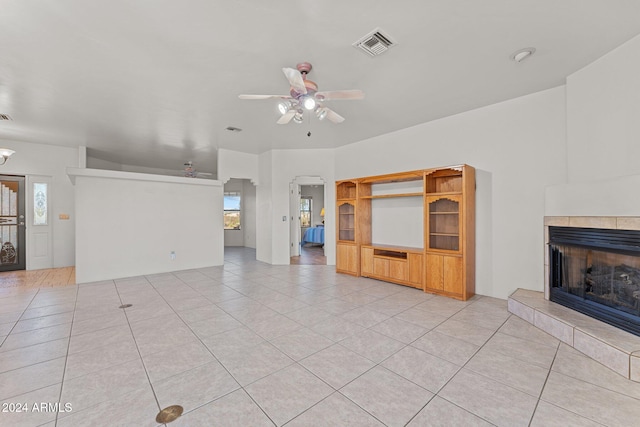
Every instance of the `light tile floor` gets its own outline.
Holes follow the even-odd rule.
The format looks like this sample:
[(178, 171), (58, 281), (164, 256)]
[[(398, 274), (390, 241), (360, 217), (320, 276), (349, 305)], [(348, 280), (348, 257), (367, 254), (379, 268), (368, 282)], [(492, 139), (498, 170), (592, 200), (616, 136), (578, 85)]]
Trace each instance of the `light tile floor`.
[[(627, 380), (507, 312), (507, 301), (479, 296), (465, 302), (433, 296), (417, 290), (373, 280), (336, 274), (332, 266), (272, 266), (255, 261), (255, 251), (240, 248), (227, 251), (225, 266), (55, 288), (0, 289), (0, 426), (154, 426), (158, 409), (178, 403), (186, 412), (170, 426), (430, 426), (434, 425), (485, 426), (636, 426), (640, 424), (640, 384)], [(34, 404), (58, 402), (71, 405), (71, 411), (34, 410)]]

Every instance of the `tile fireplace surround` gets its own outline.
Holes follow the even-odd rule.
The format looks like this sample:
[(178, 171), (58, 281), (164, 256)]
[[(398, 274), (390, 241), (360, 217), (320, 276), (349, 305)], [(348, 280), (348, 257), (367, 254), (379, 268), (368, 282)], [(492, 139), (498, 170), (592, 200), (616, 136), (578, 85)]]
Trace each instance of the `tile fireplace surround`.
[(633, 230), (640, 230), (640, 217), (549, 216), (544, 218), (545, 246), (545, 291), (541, 292), (519, 289), (510, 296), (508, 302), (509, 311), (604, 365), (627, 379), (640, 382), (640, 337), (634, 335), (553, 302), (549, 301), (549, 256), (548, 243), (550, 226)]

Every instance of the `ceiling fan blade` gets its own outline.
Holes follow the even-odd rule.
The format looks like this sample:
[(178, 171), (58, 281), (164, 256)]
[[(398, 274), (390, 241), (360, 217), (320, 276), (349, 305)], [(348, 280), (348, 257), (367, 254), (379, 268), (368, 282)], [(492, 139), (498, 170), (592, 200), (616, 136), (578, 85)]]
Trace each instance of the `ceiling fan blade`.
[(307, 90), (303, 79), (301, 74), (298, 70), (290, 68), (282, 68), (283, 72), (288, 80), (291, 86), (294, 90), (300, 94), (306, 94)]
[(288, 124), (296, 114), (296, 110), (290, 110), (283, 114), (277, 122), (277, 124)]
[(325, 107), (327, 114), (326, 119), (334, 123), (341, 123), (346, 119), (332, 110), (328, 108)]
[(239, 95), (240, 100), (241, 99), (248, 100), (256, 100), (271, 99), (275, 98), (284, 99), (288, 99), (292, 98), (288, 95), (260, 95), (246, 94), (243, 94)]
[(355, 100), (364, 99), (364, 92), (360, 90), (343, 90), (341, 91), (327, 91), (317, 92), (315, 95), (316, 98), (320, 100), (336, 100), (340, 99)]

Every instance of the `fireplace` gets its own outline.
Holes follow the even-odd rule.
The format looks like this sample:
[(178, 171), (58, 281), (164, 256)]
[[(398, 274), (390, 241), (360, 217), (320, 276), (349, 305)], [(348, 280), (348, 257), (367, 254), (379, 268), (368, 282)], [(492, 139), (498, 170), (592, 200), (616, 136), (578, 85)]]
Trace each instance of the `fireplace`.
[(553, 301), (639, 336), (640, 336), (640, 231), (632, 230), (550, 226), (548, 235), (549, 265), (549, 299)]

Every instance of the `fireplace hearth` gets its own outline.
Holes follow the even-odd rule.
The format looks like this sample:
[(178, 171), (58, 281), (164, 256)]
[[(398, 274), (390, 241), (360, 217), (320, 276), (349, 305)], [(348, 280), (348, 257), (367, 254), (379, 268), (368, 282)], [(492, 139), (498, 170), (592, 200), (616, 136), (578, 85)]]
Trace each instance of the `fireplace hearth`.
[(549, 299), (558, 303), (634, 334), (640, 336), (640, 231), (632, 230), (606, 229), (550, 226), (549, 231)]

